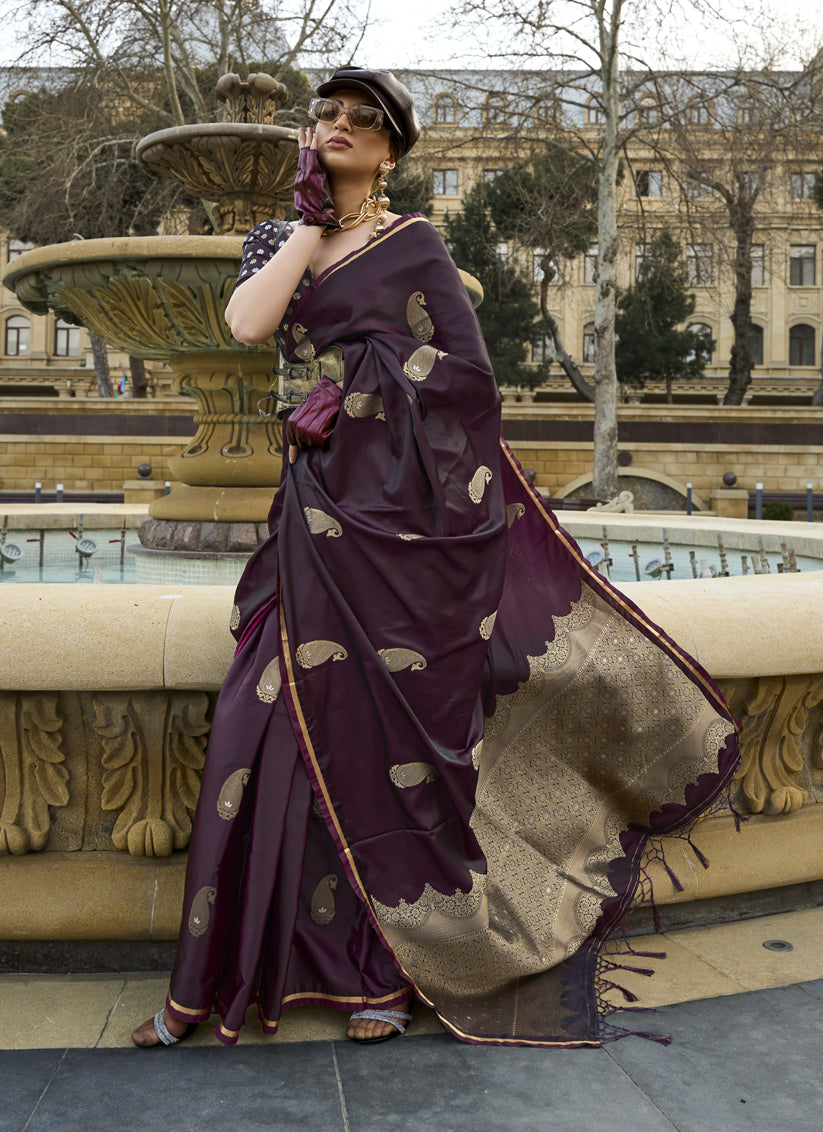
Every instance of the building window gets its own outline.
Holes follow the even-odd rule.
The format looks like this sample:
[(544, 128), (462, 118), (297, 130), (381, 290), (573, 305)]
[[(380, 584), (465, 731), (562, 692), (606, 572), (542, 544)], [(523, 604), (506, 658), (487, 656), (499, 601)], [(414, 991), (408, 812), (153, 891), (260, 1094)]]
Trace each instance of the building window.
[(815, 366), (815, 333), (814, 328), (806, 324), (799, 324), (790, 328), (789, 335), (789, 365), (794, 366)]
[(484, 106), (484, 120), (487, 125), (497, 125), (504, 124), (506, 120), (507, 105), (505, 96), (501, 94), (490, 94), (486, 99)]
[(713, 250), (711, 244), (688, 244), (686, 250), (688, 281), (691, 286), (705, 286), (713, 283)]
[(591, 100), (587, 103), (586, 110), (586, 123), (589, 125), (597, 125), (602, 124), (605, 120), (605, 112), (598, 102)]
[(437, 169), (433, 171), (433, 189), (434, 195), (458, 196), (458, 170), (453, 168), (451, 169)]
[(483, 170), (483, 181), (485, 184), (489, 184), (493, 183), (502, 171), (501, 169), (488, 168)]
[(813, 192), (815, 181), (815, 172), (793, 172), (790, 176), (790, 194), (792, 199), (811, 199)]
[(559, 273), (558, 266), (555, 260), (549, 257), (548, 249), (535, 248), (532, 253), (533, 261), (533, 284), (541, 284), (545, 276), (547, 276), (549, 284), (559, 282)]
[(790, 285), (797, 286), (814, 286), (816, 281), (816, 245), (790, 245)]
[(751, 258), (752, 262), (751, 283), (753, 287), (765, 286), (765, 244), (753, 244), (751, 248)]
[(637, 192), (640, 197), (659, 199), (662, 195), (662, 190), (663, 176), (661, 171), (651, 170), (644, 170), (638, 173), (636, 184), (637, 186)]
[(689, 108), (688, 115), (688, 123), (696, 126), (701, 125), (708, 125), (710, 120), (709, 109), (707, 105), (694, 105)]
[(450, 95), (445, 94), (437, 96), (434, 105), (434, 120), (435, 124), (456, 124), (458, 119), (457, 106), (456, 100)]
[(531, 111), (532, 125), (544, 125), (557, 121), (558, 117), (558, 108), (557, 103), (549, 99), (538, 99), (532, 104)]
[(687, 361), (693, 361), (700, 357), (704, 364), (711, 364), (711, 350), (699, 345), (699, 340), (706, 342), (712, 342), (712, 330), (707, 324), (701, 323), (690, 323), (687, 328), (695, 340), (695, 346), (692, 348), (687, 356)]
[(640, 280), (643, 275), (646, 259), (648, 252), (648, 245), (644, 243), (638, 243), (635, 247), (635, 279)]
[(645, 125), (649, 125), (657, 123), (660, 117), (659, 106), (655, 99), (647, 96), (640, 101), (637, 108), (637, 114), (638, 122)]
[(7, 257), (7, 261), (11, 262), (20, 255), (34, 248), (34, 244), (25, 242), (15, 239), (9, 239), (8, 244)]
[(763, 328), (757, 324), (751, 323), (749, 330), (749, 345), (754, 366), (759, 366), (763, 365), (764, 350), (764, 335)]
[(598, 246), (594, 245), (584, 254), (583, 269), (583, 282), (589, 284), (596, 283), (598, 264)]
[(508, 264), (509, 254), (509, 245), (508, 241), (498, 241), (495, 248), (495, 253), (499, 261), (504, 264)]
[(537, 363), (551, 362), (554, 356), (552, 346), (547, 335), (543, 334), (534, 340), (531, 345), (531, 358), (532, 362)]
[(9, 356), (28, 356), (30, 348), (30, 320), (23, 316), (15, 315), (8, 318), (5, 325), (5, 354)]
[(705, 174), (697, 175), (692, 173), (688, 174), (686, 182), (686, 194), (688, 198), (692, 199), (708, 197), (712, 195), (712, 190), (710, 184), (711, 174), (707, 171)]
[(594, 322), (589, 322), (584, 325), (583, 332), (583, 344), (582, 357), (584, 363), (595, 363), (596, 350), (595, 326)]
[(79, 356), (80, 350), (80, 335), (79, 328), (71, 325), (62, 319), (58, 319), (55, 328), (55, 356), (61, 356), (72, 357)]

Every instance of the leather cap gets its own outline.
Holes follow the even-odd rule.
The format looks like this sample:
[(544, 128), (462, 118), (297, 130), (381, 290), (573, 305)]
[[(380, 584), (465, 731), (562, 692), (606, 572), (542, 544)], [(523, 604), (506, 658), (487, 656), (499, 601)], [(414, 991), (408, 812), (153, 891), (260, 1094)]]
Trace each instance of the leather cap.
[(371, 94), (385, 114), (388, 127), (402, 142), (402, 153), (408, 151), (419, 138), (421, 127), (415, 110), (411, 93), (390, 71), (369, 69), (357, 67), (338, 68), (324, 83), (317, 86), (317, 93), (323, 97), (329, 96), (333, 91), (344, 88), (361, 89)]

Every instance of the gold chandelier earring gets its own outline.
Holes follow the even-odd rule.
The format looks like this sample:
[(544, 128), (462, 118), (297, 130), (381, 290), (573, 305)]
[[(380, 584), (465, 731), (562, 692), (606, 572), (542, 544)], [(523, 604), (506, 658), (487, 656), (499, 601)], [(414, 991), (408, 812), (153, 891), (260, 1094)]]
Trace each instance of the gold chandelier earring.
[(387, 182), (387, 176), (394, 167), (389, 161), (382, 161), (378, 167), (376, 183), (370, 197), (376, 203), (376, 222), (375, 227), (369, 238), (374, 239), (380, 236), (386, 227), (387, 219), (387, 212), (391, 201), (386, 194)]

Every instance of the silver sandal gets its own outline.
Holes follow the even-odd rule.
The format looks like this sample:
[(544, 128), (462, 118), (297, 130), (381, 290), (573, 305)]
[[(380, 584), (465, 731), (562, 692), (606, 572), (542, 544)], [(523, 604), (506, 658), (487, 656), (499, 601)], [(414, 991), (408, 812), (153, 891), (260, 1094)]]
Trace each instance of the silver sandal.
[(386, 1041), (405, 1033), (406, 1027), (405, 1023), (410, 1022), (412, 1014), (394, 1010), (368, 1009), (350, 1014), (350, 1021), (361, 1020), (373, 1020), (388, 1023), (395, 1027), (394, 1031), (381, 1036), (366, 1038), (353, 1038), (348, 1039), (359, 1044), (374, 1044)]

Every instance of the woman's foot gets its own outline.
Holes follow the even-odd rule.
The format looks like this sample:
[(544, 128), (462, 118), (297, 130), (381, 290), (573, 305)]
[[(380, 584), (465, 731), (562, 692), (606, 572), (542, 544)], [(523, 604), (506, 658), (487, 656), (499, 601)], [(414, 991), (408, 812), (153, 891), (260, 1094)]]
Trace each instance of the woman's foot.
[[(350, 1018), (346, 1033), (346, 1037), (352, 1040), (366, 1043), (382, 1041), (398, 1035), (405, 1031), (405, 1026), (411, 1016), (409, 1012), (410, 1001), (395, 1009), (383, 1012), (395, 1017), (399, 1025), (394, 1024), (386, 1019), (357, 1017), (354, 1013)], [(368, 1010), (360, 1013), (381, 1014), (380, 1010)]]
[[(132, 1041), (137, 1046), (143, 1048), (174, 1043), (163, 1041), (155, 1023), (155, 1016), (145, 1022), (132, 1033)], [(178, 1041), (188, 1037), (196, 1027), (194, 1025), (181, 1022), (169, 1015), (168, 1011), (164, 1009), (162, 1013), (162, 1023), (170, 1036)]]

